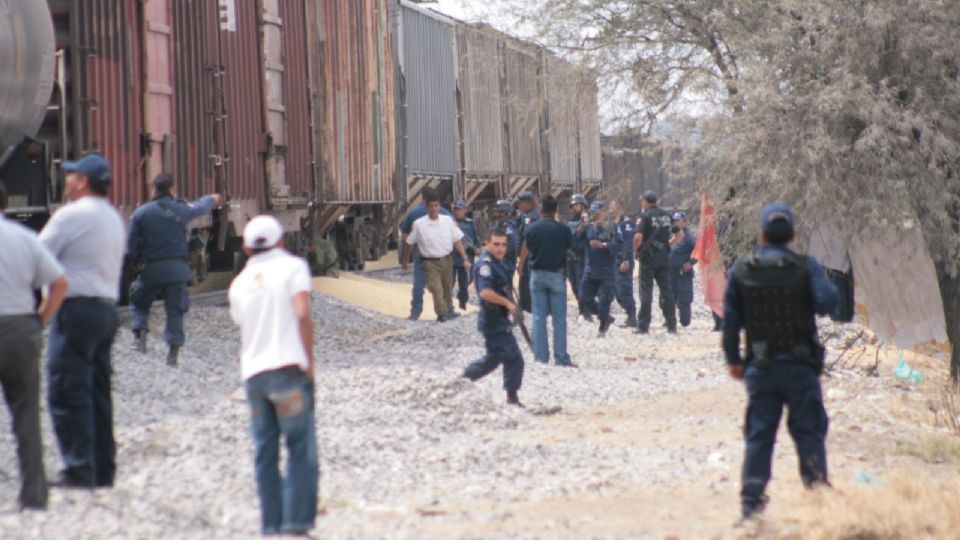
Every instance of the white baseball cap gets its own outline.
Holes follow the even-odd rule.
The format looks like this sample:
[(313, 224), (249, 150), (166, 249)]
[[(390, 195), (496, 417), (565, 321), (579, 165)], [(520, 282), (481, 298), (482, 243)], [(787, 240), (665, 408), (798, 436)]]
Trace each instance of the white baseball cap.
[(244, 246), (251, 249), (256, 249), (271, 248), (277, 245), (281, 239), (283, 234), (283, 228), (277, 219), (272, 216), (266, 215), (260, 215), (249, 221), (243, 231)]

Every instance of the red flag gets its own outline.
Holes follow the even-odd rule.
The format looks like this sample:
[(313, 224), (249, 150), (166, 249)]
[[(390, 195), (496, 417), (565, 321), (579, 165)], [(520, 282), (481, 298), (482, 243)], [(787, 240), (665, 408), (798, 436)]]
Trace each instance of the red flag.
[(715, 213), (706, 193), (702, 198), (699, 230), (694, 255), (698, 262), (701, 277), (700, 282), (706, 304), (719, 316), (723, 317), (723, 300), (727, 281), (724, 263), (717, 240), (716, 219)]

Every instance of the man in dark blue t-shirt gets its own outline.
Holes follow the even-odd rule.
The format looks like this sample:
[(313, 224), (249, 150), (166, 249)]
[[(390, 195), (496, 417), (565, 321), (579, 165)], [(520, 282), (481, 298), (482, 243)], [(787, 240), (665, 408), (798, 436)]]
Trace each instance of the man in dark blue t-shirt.
[(567, 351), (566, 313), (567, 305), (564, 272), (568, 251), (573, 243), (573, 236), (569, 228), (556, 220), (558, 205), (556, 198), (548, 194), (541, 199), (541, 220), (527, 226), (524, 231), (524, 242), (521, 253), (519, 271), (523, 272), (529, 267), (533, 326), (532, 338), (535, 360), (544, 363), (549, 362), (549, 350), (546, 321), (548, 314), (552, 319), (555, 363), (559, 366), (573, 366)]
[[(412, 258), (414, 263), (412, 297), (411, 303), (410, 320), (418, 320), (423, 308), (423, 298), (426, 285), (426, 276), (423, 270), (421, 258), (418, 249), (414, 248)], [(422, 203), (408, 212), (399, 227), (402, 234), (400, 246), (401, 257), (403, 252), (403, 246), (407, 245), (407, 238), (411, 232), (414, 221), (428, 214), (425, 202), (428, 196), (436, 196), (436, 191), (431, 188), (425, 188), (422, 193)], [(449, 216), (450, 214), (445, 208), (441, 208), (440, 213)], [(452, 305), (449, 310), (452, 311)]]

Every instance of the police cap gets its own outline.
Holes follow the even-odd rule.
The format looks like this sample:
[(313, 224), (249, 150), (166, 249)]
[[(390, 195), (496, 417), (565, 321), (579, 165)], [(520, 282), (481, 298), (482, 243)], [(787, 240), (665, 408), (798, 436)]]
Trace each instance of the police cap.
[(91, 152), (80, 159), (76, 161), (64, 161), (62, 165), (62, 169), (67, 172), (78, 172), (87, 177), (91, 185), (106, 189), (112, 184), (112, 177), (110, 164), (103, 155), (95, 152)]
[(580, 204), (586, 207), (588, 204), (587, 200), (584, 195), (580, 194), (575, 194), (571, 197), (570, 206), (572, 206), (575, 204)]
[(793, 231), (795, 224), (795, 220), (793, 210), (787, 204), (781, 203), (774, 203), (764, 207), (760, 217), (761, 226), (764, 231)]
[(524, 191), (519, 194), (517, 198), (517, 202), (525, 202), (534, 203), (535, 201), (534, 195), (528, 191)]
[(589, 209), (589, 214), (594, 214), (603, 211), (606, 205), (603, 201), (595, 201), (590, 204)]

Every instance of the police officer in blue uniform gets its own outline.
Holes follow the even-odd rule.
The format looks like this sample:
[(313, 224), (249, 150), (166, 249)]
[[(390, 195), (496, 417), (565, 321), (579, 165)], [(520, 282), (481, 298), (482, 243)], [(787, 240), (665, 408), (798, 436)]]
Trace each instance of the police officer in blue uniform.
[[(528, 226), (540, 220), (539, 210), (535, 196), (531, 192), (525, 191), (519, 194), (517, 200), (517, 214), (515, 218), (517, 232), (519, 236), (520, 246), (521, 250), (525, 237), (524, 232)], [(526, 267), (524, 267), (520, 277), (519, 298), (521, 309), (527, 312), (531, 312), (532, 308), (532, 297), (530, 291), (530, 274), (529, 263), (526, 263)]]
[(657, 194), (648, 190), (641, 198), (642, 213), (638, 221), (638, 228), (634, 237), (634, 250), (641, 263), (640, 278), (640, 288), (641, 304), (636, 332), (642, 334), (648, 333), (651, 322), (652, 311), (653, 285), (655, 281), (659, 289), (661, 306), (669, 333), (676, 333), (676, 316), (673, 296), (669, 276), (669, 244), (672, 222), (671, 215), (657, 206)]
[(512, 286), (510, 273), (504, 261), (508, 248), (508, 239), (505, 231), (498, 228), (488, 232), (484, 253), (478, 258), (474, 271), (475, 287), (481, 302), (481, 308), (478, 318), (478, 329), (484, 338), (486, 352), (485, 356), (470, 364), (464, 371), (464, 377), (475, 381), (489, 374), (502, 364), (504, 386), (509, 404), (522, 406), (517, 395), (523, 380), (524, 363), (520, 349), (513, 334), (509, 317), (517, 315), (519, 309), (509, 298), (509, 291)]
[(674, 224), (670, 241), (671, 249), (669, 260), (671, 286), (674, 296), (676, 307), (679, 313), (679, 322), (682, 327), (688, 327), (691, 322), (691, 308), (694, 296), (694, 267), (698, 261), (692, 256), (696, 245), (696, 237), (687, 229), (687, 218), (685, 212), (676, 212), (673, 216)]
[(570, 205), (570, 218), (566, 223), (573, 236), (573, 242), (568, 253), (567, 264), (567, 276), (578, 304), (580, 315), (588, 322), (592, 322), (592, 316), (585, 310), (581, 301), (579, 291), (584, 272), (586, 243), (582, 233), (589, 223), (587, 212), (588, 204), (586, 198), (581, 194), (574, 194), (571, 198)]
[(599, 330), (600, 337), (604, 336), (614, 320), (610, 313), (610, 307), (613, 301), (617, 266), (617, 255), (623, 251), (617, 240), (615, 223), (607, 220), (604, 202), (594, 201), (591, 205), (589, 211), (592, 221), (585, 229), (582, 236), (586, 243), (586, 260), (583, 278), (580, 289), (582, 303), (587, 311), (597, 315), (600, 321)]
[(130, 289), (130, 300), (132, 308), (132, 327), (139, 351), (145, 354), (149, 314), (152, 303), (159, 296), (163, 298), (166, 314), (165, 339), (169, 347), (167, 365), (177, 366), (179, 350), (185, 342), (183, 316), (189, 310), (188, 285), (191, 277), (186, 226), (191, 220), (210, 213), (221, 202), (218, 194), (207, 195), (192, 203), (187, 203), (176, 199), (176, 189), (171, 175), (162, 173), (154, 178), (155, 198), (136, 209), (131, 219), (128, 240), (128, 256), (133, 263), (142, 269)]
[[(453, 206), (453, 215), (464, 236), (461, 241), (471, 266), (474, 262), (476, 251), (480, 244), (475, 224), (471, 218), (467, 217), (467, 206), (464, 200), (457, 200)], [(466, 310), (469, 293), (470, 276), (465, 267), (463, 259), (455, 249), (454, 252), (454, 283), (458, 283), (457, 299), (461, 310)]]
[(611, 217), (616, 220), (616, 229), (617, 241), (623, 247), (617, 255), (616, 294), (617, 303), (627, 312), (627, 319), (622, 327), (636, 328), (637, 324), (636, 314), (637, 310), (633, 290), (634, 257), (633, 246), (633, 239), (635, 232), (635, 222), (624, 215), (619, 203), (611, 201), (610, 206)]
[(511, 218), (513, 211), (513, 206), (511, 202), (507, 200), (499, 200), (491, 210), (497, 227), (506, 233), (507, 243), (507, 250), (503, 258), (503, 262), (507, 269), (509, 277), (509, 282), (512, 288), (513, 280), (520, 251), (520, 237), (514, 222)]
[[(765, 491), (770, 475), (775, 440), (784, 405), (788, 410), (788, 428), (797, 450), (802, 480), (806, 488), (828, 483), (825, 439), (829, 421), (823, 403), (820, 381), (825, 351), (818, 339), (815, 315), (828, 315), (840, 300), (837, 291), (816, 259), (794, 253), (786, 246), (794, 238), (794, 214), (786, 204), (772, 204), (765, 207), (761, 216), (762, 244), (754, 253), (738, 260), (731, 271), (725, 296), (723, 338), (723, 347), (730, 374), (735, 379), (745, 381), (748, 399), (745, 427), (746, 449), (742, 473), (741, 506), (743, 517), (749, 518), (762, 511), (768, 501)], [(740, 330), (746, 328), (745, 358), (740, 353)]]

